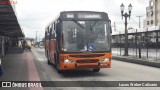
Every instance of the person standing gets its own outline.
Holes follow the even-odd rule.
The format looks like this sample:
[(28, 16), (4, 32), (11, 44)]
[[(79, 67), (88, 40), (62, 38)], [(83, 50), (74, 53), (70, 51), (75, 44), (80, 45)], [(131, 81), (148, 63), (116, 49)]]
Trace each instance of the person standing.
[(27, 44), (25, 40), (22, 41), (22, 45), (23, 51), (25, 49), (26, 45)]

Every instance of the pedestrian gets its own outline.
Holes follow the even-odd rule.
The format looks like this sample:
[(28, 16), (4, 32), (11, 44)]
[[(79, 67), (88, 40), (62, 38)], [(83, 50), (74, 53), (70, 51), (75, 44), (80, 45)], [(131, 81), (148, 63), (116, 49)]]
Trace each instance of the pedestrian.
[(5, 43), (5, 50), (8, 51), (8, 46), (9, 48), (8, 42), (7, 40)]
[(0, 59), (0, 78), (3, 74), (3, 72), (1, 62), (1, 57)]
[(25, 49), (27, 44), (25, 40), (22, 41), (22, 45), (23, 51)]

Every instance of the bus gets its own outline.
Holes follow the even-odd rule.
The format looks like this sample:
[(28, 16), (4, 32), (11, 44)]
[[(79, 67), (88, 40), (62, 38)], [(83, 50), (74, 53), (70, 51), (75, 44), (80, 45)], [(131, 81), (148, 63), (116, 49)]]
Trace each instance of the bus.
[(111, 25), (111, 21), (108, 16), (108, 14), (104, 12), (90, 11), (63, 11), (62, 13), (61, 11), (57, 19), (48, 24), (45, 29), (45, 54), (47, 58), (48, 64), (50, 65), (52, 64), (56, 68), (58, 73), (62, 73), (63, 71), (72, 70), (88, 69), (88, 68), (94, 71), (95, 72), (99, 72), (101, 68), (111, 68), (111, 62), (112, 58), (111, 49), (111, 32), (112, 34)]

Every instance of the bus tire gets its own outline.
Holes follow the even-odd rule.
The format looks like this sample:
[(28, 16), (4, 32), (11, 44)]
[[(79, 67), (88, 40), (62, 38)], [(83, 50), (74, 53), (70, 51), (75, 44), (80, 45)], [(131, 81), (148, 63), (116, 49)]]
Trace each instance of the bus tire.
[(51, 64), (49, 57), (47, 61), (48, 63), (48, 65), (52, 65), (52, 62)]
[(99, 72), (100, 70), (100, 68), (96, 69), (93, 69), (93, 72)]
[(48, 65), (52, 65), (51, 61), (50, 63), (51, 58), (50, 60), (49, 56), (47, 51), (47, 61)]
[(59, 74), (63, 74), (64, 72), (64, 71), (57, 68), (57, 73)]
[(56, 63), (57, 65), (56, 60), (56, 55), (54, 53), (54, 62), (53, 67), (56, 68)]
[(64, 72), (64, 71), (59, 69), (59, 67), (58, 62), (59, 58), (56, 53), (55, 55), (54, 53), (55, 59), (55, 65), (54, 65), (58, 74), (63, 74)]

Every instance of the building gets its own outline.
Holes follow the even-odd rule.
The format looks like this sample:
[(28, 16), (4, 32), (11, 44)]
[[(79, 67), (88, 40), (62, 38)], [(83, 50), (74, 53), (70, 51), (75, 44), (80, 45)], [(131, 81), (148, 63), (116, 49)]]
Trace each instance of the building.
[(144, 28), (150, 28), (151, 29), (152, 27), (152, 30), (159, 29), (160, 25), (160, 0), (149, 0), (149, 5), (150, 6), (146, 7), (146, 19), (144, 21)]
[[(146, 7), (146, 18), (143, 23), (143, 28), (132, 29), (128, 29), (128, 44), (129, 48), (156, 48), (160, 49), (160, 0), (147, 0), (149, 1), (149, 5), (150, 6)], [(121, 33), (112, 34), (112, 46), (115, 47), (123, 47), (124, 49), (125, 41), (125, 33), (123, 32), (119, 32)]]

